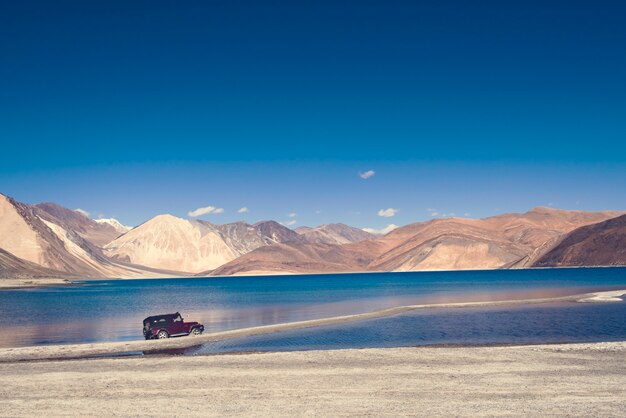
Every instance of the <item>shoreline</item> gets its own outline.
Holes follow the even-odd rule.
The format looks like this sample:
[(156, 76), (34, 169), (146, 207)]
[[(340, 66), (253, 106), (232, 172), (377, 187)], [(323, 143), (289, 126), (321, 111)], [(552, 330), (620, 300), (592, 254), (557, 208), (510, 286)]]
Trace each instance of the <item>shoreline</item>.
[(178, 275), (154, 277), (120, 277), (98, 278), (49, 278), (45, 279), (29, 278), (22, 279), (10, 278), (0, 278), (0, 292), (6, 290), (15, 290), (44, 287), (51, 287), (60, 285), (65, 286), (76, 286), (85, 284), (90, 282), (105, 281), (159, 280), (186, 279), (221, 279), (270, 278), (274, 278), (278, 276), (310, 276), (343, 275), (382, 274), (433, 273), (468, 272), (491, 272), (503, 270), (510, 271), (539, 270), (595, 269), (626, 269), (626, 265), (615, 265), (611, 266), (568, 266), (538, 267), (478, 269), (423, 270), (411, 271), (364, 271), (320, 272), (303, 273), (301, 272), (268, 272), (261, 274), (205, 275), (201, 276), (193, 274), (189, 275), (182, 274)]
[(27, 278), (19, 279), (13, 278), (11, 279), (0, 279), (0, 291), (9, 290), (14, 290), (38, 288), (55, 287), (64, 287), (75, 286), (79, 284), (70, 279), (62, 278), (47, 278), (43, 279), (31, 278)]
[(609, 303), (621, 301), (626, 294), (626, 289), (550, 298), (534, 299), (427, 304), (401, 306), (357, 314), (261, 326), (216, 332), (208, 334), (160, 340), (138, 340), (122, 342), (108, 342), (77, 344), (36, 346), (7, 348), (0, 349), (0, 364), (39, 360), (58, 360), (90, 357), (113, 356), (131, 352), (146, 352), (188, 348), (208, 343), (237, 338), (268, 334), (299, 329), (314, 328), (324, 326), (386, 317), (421, 309), (463, 308), (524, 305), (561, 302), (600, 303)]
[(67, 361), (0, 363), (0, 416), (32, 416), (44, 412), (50, 416), (91, 416), (95, 414), (122, 416), (158, 415), (185, 416), (470, 416), (520, 415), (543, 416), (622, 416), (626, 406), (626, 342), (469, 348), (402, 348), (360, 349), (252, 354), (228, 354), (216, 356), (170, 356), (86, 359)]

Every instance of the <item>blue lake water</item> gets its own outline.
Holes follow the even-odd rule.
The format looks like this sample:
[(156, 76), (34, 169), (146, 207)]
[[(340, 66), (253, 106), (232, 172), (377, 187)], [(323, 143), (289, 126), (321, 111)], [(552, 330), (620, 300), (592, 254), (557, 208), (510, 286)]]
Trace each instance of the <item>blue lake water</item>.
[[(626, 268), (597, 268), (589, 269), (503, 270), (489, 271), (394, 273), (141, 280), (115, 281), (91, 281), (79, 286), (0, 291), (0, 347), (142, 339), (141, 320), (150, 315), (177, 311), (205, 324), (207, 332), (366, 312), (388, 307), (412, 304), (537, 298), (576, 294), (590, 291), (626, 288)], [(550, 332), (555, 340), (579, 341), (582, 337), (593, 340), (624, 339), (624, 304), (597, 305), (562, 304), (549, 307), (537, 305), (505, 309), (432, 310), (337, 327), (331, 327), (225, 343), (221, 346), (203, 346), (204, 352), (218, 351), (299, 349), (328, 347), (349, 346), (407, 345), (451, 343), (464, 344), (522, 342), (548, 342)], [(606, 321), (607, 327), (575, 325), (585, 323), (582, 318), (596, 318), (598, 323), (610, 314), (623, 320)], [(486, 319), (494, 323), (486, 326), (493, 331), (488, 337), (482, 329), (468, 332), (468, 324), (489, 324)], [(550, 331), (565, 323), (563, 318), (573, 318), (565, 331)], [(528, 318), (526, 325), (510, 322), (513, 317)], [(290, 336), (299, 342), (289, 341)]]
[(441, 345), (472, 345), (556, 343), (622, 341), (626, 340), (626, 302), (589, 304), (571, 302), (564, 303), (518, 306), (418, 310), (396, 316), (336, 325), (228, 340), (183, 350), (181, 353), (191, 355), (235, 352), (284, 351), (369, 348)]

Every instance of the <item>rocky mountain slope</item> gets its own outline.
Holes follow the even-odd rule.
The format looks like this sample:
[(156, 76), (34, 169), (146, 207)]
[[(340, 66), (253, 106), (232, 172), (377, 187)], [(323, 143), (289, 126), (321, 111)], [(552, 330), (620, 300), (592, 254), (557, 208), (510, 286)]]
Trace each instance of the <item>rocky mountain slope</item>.
[[(568, 211), (545, 208), (536, 208), (524, 214), (509, 214), (482, 219), (447, 218), (412, 224), (395, 230), (380, 238), (361, 242), (334, 246), (335, 253), (345, 258), (332, 264), (341, 271), (400, 271), (478, 269), (488, 269), (531, 266), (534, 261), (552, 247), (566, 233), (578, 227), (602, 221), (619, 215), (619, 212), (596, 212)], [(318, 268), (301, 245), (298, 252), (287, 246), (274, 246), (266, 249), (254, 251), (221, 267), (213, 274), (243, 274), (247, 271), (276, 272), (302, 272), (305, 265), (314, 269)]]
[(541, 257), (533, 266), (539, 267), (587, 266), (626, 266), (626, 214), (619, 217), (579, 228), (569, 233), (553, 248)]
[(346, 244), (359, 242), (376, 238), (376, 236), (363, 230), (340, 223), (335, 224), (327, 224), (312, 228), (313, 227), (300, 227), (295, 230), (298, 233), (309, 243), (338, 244)]
[[(132, 227), (121, 224), (117, 219), (111, 218), (102, 218), (94, 220), (96, 223), (109, 225), (120, 235), (125, 233), (132, 229)], [(110, 240), (105, 243), (112, 241)]]
[(221, 225), (215, 225), (205, 221), (187, 220), (168, 215), (159, 215), (132, 230), (105, 246), (105, 253), (112, 258), (154, 268), (196, 273), (214, 269), (240, 256), (260, 247), (291, 240), (300, 240), (299, 234), (272, 221), (250, 225), (243, 222)]
[(378, 236), (341, 224), (322, 225), (315, 228), (299, 228), (296, 232), (274, 221), (265, 221), (252, 225), (242, 222), (220, 225), (198, 220), (187, 220), (168, 215), (159, 215), (125, 233), (113, 222), (96, 222), (79, 213), (52, 203), (28, 205), (0, 194), (0, 276), (73, 277), (89, 278), (120, 277), (166, 277), (190, 275), (211, 275), (303, 273), (517, 268), (539, 266), (626, 265), (626, 216), (621, 212), (589, 212), (536, 208), (526, 213), (513, 213), (481, 219), (449, 218), (411, 224), (397, 229), (384, 236)]
[(170, 274), (147, 270), (142, 267), (117, 263), (104, 256), (97, 243), (103, 242), (108, 234), (118, 236), (117, 232), (108, 226), (101, 226), (77, 213), (68, 209), (49, 204), (39, 206), (25, 204), (0, 194), (0, 248), (12, 256), (24, 262), (24, 273), (40, 274), (32, 269), (31, 263), (43, 268), (87, 278), (120, 277), (157, 277)]
[(210, 272), (211, 275), (254, 275), (300, 273), (320, 273), (365, 271), (372, 258), (367, 252), (361, 252), (349, 249), (344, 246), (331, 244), (294, 242), (293, 241), (259, 248), (236, 259)]
[(99, 247), (103, 246), (119, 236), (121, 234), (114, 227), (108, 224), (102, 224), (94, 221), (82, 214), (76, 211), (68, 209), (54, 203), (47, 202), (34, 205), (36, 215), (42, 219), (60, 225), (65, 229), (74, 232), (87, 241)]
[(28, 279), (47, 278), (55, 278), (68, 277), (77, 278), (77, 276), (74, 277), (66, 273), (43, 267), (37, 264), (21, 259), (2, 249), (0, 249), (0, 279), (9, 278), (24, 278)]

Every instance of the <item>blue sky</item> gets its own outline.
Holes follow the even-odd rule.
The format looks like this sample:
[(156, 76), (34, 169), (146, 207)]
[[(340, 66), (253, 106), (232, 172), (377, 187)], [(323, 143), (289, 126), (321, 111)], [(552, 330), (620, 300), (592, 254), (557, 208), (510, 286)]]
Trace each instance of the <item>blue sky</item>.
[[(626, 209), (626, 8), (624, 2), (533, 1), (521, 2), (343, 2), (164, 2), (59, 2), (8, 3), (0, 16), (0, 142), (0, 191), (26, 202), (52, 201), (134, 225), (165, 211), (180, 216), (203, 206), (222, 208), (224, 212), (200, 217), (215, 222), (273, 219), (296, 226), (335, 222), (375, 228), (430, 219), (434, 213), (483, 217), (542, 205), (585, 210)], [(365, 180), (358, 175), (369, 170), (376, 173)]]

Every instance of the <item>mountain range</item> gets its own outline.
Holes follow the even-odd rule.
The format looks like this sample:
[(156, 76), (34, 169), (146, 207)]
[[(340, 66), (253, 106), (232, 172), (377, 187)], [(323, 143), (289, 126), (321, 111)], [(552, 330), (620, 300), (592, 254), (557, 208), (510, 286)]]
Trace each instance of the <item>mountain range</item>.
[(445, 218), (410, 224), (380, 236), (341, 223), (291, 229), (271, 220), (250, 224), (241, 222), (219, 225), (199, 220), (188, 220), (165, 214), (159, 215), (132, 229), (113, 219), (93, 220), (81, 213), (53, 203), (24, 204), (0, 193), (0, 278), (30, 277), (113, 278), (162, 277), (375, 271), (405, 271), (626, 265), (626, 214), (615, 211), (587, 212), (537, 207), (525, 213), (513, 213), (481, 219)]

